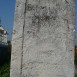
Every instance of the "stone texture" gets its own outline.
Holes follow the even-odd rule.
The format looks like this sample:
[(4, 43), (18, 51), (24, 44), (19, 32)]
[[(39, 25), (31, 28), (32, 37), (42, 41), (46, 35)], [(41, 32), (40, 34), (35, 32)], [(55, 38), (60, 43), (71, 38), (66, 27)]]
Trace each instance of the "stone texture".
[(12, 50), (11, 67), (11, 72), (10, 77), (74, 77), (74, 39), (75, 21), (75, 0), (16, 0), (15, 20), (14, 24), (12, 44)]

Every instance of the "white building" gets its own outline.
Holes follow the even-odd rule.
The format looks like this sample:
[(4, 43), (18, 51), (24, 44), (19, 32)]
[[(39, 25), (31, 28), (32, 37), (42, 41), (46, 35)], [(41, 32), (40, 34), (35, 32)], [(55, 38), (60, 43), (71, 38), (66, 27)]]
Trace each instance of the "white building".
[(7, 31), (5, 30), (4, 29), (0, 24), (0, 44), (7, 44)]

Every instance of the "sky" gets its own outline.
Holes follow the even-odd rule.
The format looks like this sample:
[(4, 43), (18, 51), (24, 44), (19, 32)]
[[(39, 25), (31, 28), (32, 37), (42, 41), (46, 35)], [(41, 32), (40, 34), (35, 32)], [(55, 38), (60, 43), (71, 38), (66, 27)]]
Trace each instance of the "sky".
[(15, 4), (15, 0), (0, 0), (0, 16), (2, 24), (5, 30), (6, 29), (8, 32), (8, 39), (10, 40), (12, 36), (13, 24), (14, 20), (14, 16)]
[[(13, 25), (14, 21), (14, 17), (15, 5), (15, 1), (17, 0), (0, 0), (0, 19), (1, 17), (3, 27), (8, 31), (9, 35), (8, 34), (8, 39), (10, 39), (10, 41), (12, 37)], [(76, 28), (76, 35), (75, 33), (76, 38), (75, 42), (77, 45), (77, 25)], [(77, 24), (77, 14), (76, 15), (76, 26)], [(76, 1), (76, 7), (77, 7), (77, 0)], [(76, 8), (76, 12), (77, 12), (77, 8)]]

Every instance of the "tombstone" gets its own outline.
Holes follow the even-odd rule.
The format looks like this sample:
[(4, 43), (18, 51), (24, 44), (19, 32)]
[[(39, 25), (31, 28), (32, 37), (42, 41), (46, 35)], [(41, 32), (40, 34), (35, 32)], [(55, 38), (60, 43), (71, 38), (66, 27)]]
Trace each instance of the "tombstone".
[(12, 42), (12, 47), (11, 64), (11, 70), (10, 77), (74, 77), (74, 41), (75, 23), (75, 0), (16, 0), (15, 18), (14, 23), (13, 35)]

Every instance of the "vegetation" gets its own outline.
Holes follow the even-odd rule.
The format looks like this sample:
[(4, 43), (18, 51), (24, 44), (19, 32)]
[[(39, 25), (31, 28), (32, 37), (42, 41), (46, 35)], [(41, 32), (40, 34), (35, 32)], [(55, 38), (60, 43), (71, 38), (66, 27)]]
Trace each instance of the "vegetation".
[(77, 77), (77, 74), (74, 76)]
[(77, 46), (75, 46), (75, 63), (77, 66)]
[(0, 77), (10, 77), (10, 64), (11, 52), (11, 43), (12, 42), (8, 41), (8, 47), (6, 48), (0, 48)]
[(75, 55), (75, 63), (77, 66), (77, 55)]
[(8, 62), (2, 66), (0, 66), (0, 77), (10, 77), (10, 63)]

